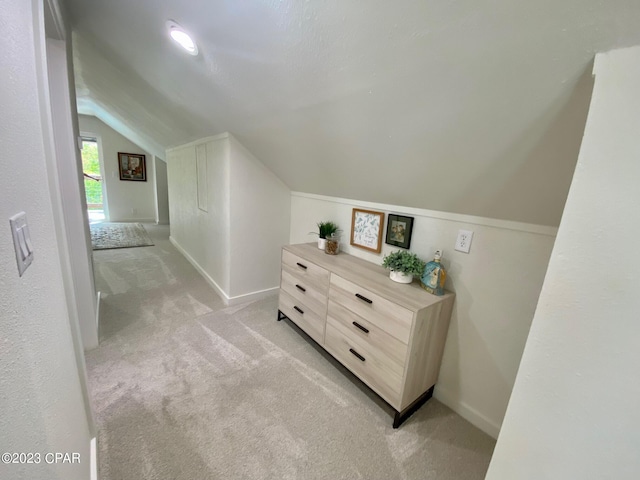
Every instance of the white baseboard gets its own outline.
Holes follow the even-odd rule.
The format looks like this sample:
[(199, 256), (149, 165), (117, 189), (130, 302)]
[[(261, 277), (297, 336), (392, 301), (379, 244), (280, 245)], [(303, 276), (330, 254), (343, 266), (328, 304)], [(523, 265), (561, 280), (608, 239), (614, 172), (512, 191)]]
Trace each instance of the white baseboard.
[(218, 285), (215, 281), (179, 244), (172, 236), (169, 236), (169, 240), (180, 253), (185, 257), (222, 299), (226, 306), (232, 306), (247, 302), (254, 301), (270, 296), (280, 288), (278, 286), (258, 291), (231, 297)]
[(498, 437), (501, 426), (461, 400), (444, 389), (436, 385), (433, 397), (453, 410), (468, 421), (495, 439)]
[(101, 293), (99, 290), (96, 295), (96, 331), (99, 331), (100, 317), (100, 309), (101, 297)]
[(98, 480), (98, 462), (97, 441), (96, 437), (93, 437), (90, 442), (90, 480)]
[(224, 301), (225, 305), (229, 305), (230, 298), (224, 291), (214, 280), (179, 244), (172, 236), (169, 236), (169, 240), (174, 246), (192, 265), (209, 284)]
[(242, 303), (259, 300), (267, 297), (273, 294), (279, 290), (278, 286), (263, 290), (228, 298), (228, 305), (233, 306)]

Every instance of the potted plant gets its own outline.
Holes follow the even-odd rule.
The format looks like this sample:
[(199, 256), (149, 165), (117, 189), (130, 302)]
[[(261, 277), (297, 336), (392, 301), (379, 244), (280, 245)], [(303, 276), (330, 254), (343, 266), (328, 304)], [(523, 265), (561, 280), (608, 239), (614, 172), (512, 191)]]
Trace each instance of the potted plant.
[(339, 231), (339, 227), (334, 223), (329, 221), (330, 222), (321, 222), (317, 223), (318, 228), (318, 232), (309, 232), (312, 234), (318, 235), (318, 248), (323, 250), (325, 249), (326, 239), (329, 236)]
[(418, 255), (400, 249), (399, 251), (393, 252), (384, 257), (382, 266), (385, 268), (390, 270), (390, 276), (391, 280), (401, 283), (411, 283), (413, 280), (413, 276), (421, 276), (425, 267), (425, 262), (416, 256)]

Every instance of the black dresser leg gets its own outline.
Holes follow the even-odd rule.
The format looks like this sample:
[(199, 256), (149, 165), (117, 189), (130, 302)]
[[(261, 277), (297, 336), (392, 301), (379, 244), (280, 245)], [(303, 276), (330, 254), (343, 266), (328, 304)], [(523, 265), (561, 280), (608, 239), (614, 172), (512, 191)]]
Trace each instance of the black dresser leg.
[(282, 319), (287, 318), (286, 315), (285, 315), (279, 310), (278, 309), (278, 314), (277, 321), (281, 321)]
[(419, 397), (410, 405), (401, 412), (395, 412), (393, 424), (393, 428), (396, 429), (432, 397), (434, 389), (434, 385)]

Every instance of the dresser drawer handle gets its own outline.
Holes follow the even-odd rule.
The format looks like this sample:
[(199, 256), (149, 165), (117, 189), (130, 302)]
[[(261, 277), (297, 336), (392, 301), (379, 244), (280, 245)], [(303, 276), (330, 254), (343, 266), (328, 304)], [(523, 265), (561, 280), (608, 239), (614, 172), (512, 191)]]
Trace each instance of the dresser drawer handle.
[(353, 349), (350, 348), (349, 351), (360, 360), (364, 362), (365, 361), (365, 357), (364, 357), (358, 353)]
[(297, 284), (296, 285), (295, 284), (296, 288), (303, 292), (306, 292), (306, 289), (303, 287)]
[(301, 268), (305, 270), (307, 269), (307, 266), (302, 264), (298, 262), (297, 261), (297, 265)]
[(301, 314), (304, 314), (304, 311), (299, 308), (300, 307), (294, 306), (293, 308)]
[(351, 323), (356, 327), (361, 330), (365, 333), (369, 333), (369, 330), (363, 326), (358, 323), (354, 321)]
[(373, 301), (365, 297), (360, 294), (356, 293), (355, 296), (361, 300), (369, 304), (372, 304), (373, 302)]

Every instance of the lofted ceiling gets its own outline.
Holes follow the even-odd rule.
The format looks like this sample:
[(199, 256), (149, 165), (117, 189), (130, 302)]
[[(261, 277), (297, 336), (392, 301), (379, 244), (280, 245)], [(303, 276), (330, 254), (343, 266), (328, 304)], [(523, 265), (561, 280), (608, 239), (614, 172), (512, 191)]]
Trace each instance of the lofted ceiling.
[[(299, 191), (547, 225), (558, 225), (576, 162), (591, 93), (591, 65), (595, 52), (640, 44), (640, 3), (636, 0), (491, 0), (479, 3), (471, 0), (191, 0), (66, 0), (74, 28), (74, 57), (79, 108), (84, 113), (93, 114), (160, 157), (166, 147), (229, 130), (294, 191)], [(193, 34), (201, 51), (196, 58), (186, 54), (169, 39), (164, 23), (172, 18)]]

